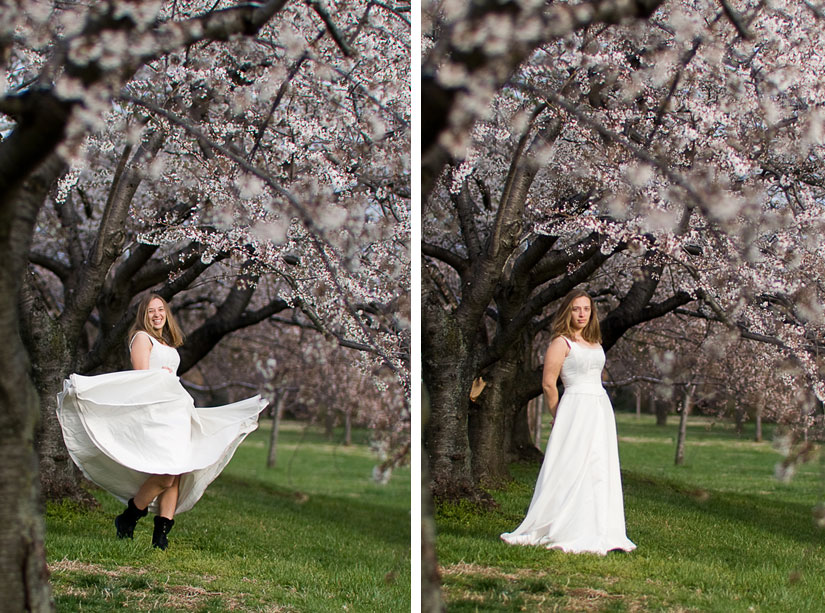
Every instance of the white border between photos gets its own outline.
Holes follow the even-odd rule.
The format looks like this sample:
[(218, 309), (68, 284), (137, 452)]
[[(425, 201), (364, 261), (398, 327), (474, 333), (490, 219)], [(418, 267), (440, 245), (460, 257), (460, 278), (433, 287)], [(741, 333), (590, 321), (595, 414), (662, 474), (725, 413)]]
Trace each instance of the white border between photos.
[(420, 352), (421, 330), (421, 208), (421, 174), (420, 170), (421, 150), (420, 136), (421, 132), (420, 98), (421, 74), (421, 3), (417, 0), (411, 3), (411, 132), (410, 165), (411, 187), (411, 231), (410, 240), (411, 274), (410, 284), (411, 298), (411, 369), (410, 373), (411, 399), (411, 506), (411, 612), (418, 613), (421, 608), (421, 437), (421, 356)]

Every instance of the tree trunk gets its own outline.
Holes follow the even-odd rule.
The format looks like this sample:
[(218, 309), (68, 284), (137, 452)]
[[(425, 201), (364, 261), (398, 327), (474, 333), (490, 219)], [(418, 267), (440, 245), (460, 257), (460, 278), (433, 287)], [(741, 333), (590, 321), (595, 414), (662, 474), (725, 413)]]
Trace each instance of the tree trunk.
[(90, 505), (96, 504), (95, 500), (82, 486), (85, 481), (71, 459), (65, 446), (61, 428), (56, 416), (57, 394), (63, 389), (63, 382), (74, 369), (75, 357), (62, 327), (48, 314), (47, 309), (31, 286), (24, 284), (22, 290), (21, 307), (27, 311), (22, 320), (25, 343), (32, 355), (33, 367), (33, 382), (39, 394), (40, 417), (35, 437), (35, 445), (39, 458), (41, 490), (47, 501), (67, 498)]
[(636, 413), (636, 418), (638, 421), (641, 417), (641, 389), (637, 386), (635, 389)]
[(744, 427), (744, 423), (746, 416), (746, 412), (742, 405), (737, 405), (735, 412), (735, 427), (737, 435), (741, 436), (743, 432)]
[(323, 416), (324, 414), (324, 422), (325, 436), (327, 441), (332, 441), (334, 436), (335, 415), (333, 408), (327, 405), (324, 408)]
[(667, 402), (657, 399), (654, 395), (651, 398), (651, 403), (656, 416), (656, 425), (662, 427), (667, 426), (668, 406)]
[(38, 410), (37, 394), (28, 376), (29, 361), (16, 330), (16, 311), (9, 303), (14, 301), (14, 295), (1, 292), (3, 296), (0, 332), (4, 341), (0, 345), (0, 450), (0, 594), (3, 604), (3, 611), (14, 612), (21, 611), (44, 612), (52, 610), (51, 596), (45, 559), (43, 511), (39, 486), (37, 456), (32, 445)]
[[(508, 349), (507, 353), (492, 367), (486, 387), (476, 403), (471, 406), (469, 417), (469, 435), (472, 454), (472, 468), (475, 482), (487, 486), (496, 486), (510, 479), (508, 464), (512, 458), (510, 451), (515, 447), (525, 447), (533, 451), (533, 442), (530, 437), (526, 402), (519, 405), (513, 384), (518, 381), (523, 364), (523, 345), (520, 343)], [(518, 430), (518, 440), (514, 440), (516, 434), (514, 430)], [(515, 421), (517, 413), (518, 414), (517, 427)]]
[(465, 337), (453, 315), (438, 304), (428, 304), (424, 301), (422, 317), (422, 377), (430, 393), (431, 407), (430, 419), (424, 431), (426, 451), (428, 455), (432, 481), (432, 492), (435, 497), (452, 498), (475, 497), (477, 493), (472, 476), (468, 427), (469, 395), (475, 368), (473, 347), (471, 341)]
[(540, 449), (542, 433), (542, 421), (546, 403), (543, 395), (531, 400), (528, 404), (528, 410), (530, 430), (530, 434), (535, 448)]
[(675, 465), (682, 465), (684, 462), (684, 450), (686, 435), (687, 421), (691, 406), (692, 398), (695, 386), (686, 388), (680, 417), (680, 421), (676, 448)]
[[(543, 459), (543, 454), (540, 449), (541, 439), (541, 423), (543, 411), (545, 405), (543, 393), (523, 403), (524, 394), (514, 393), (518, 391), (524, 391), (524, 383), (530, 375), (522, 370), (518, 370), (510, 379), (509, 388), (510, 392), (506, 397), (512, 408), (511, 432), (509, 449), (511, 461), (540, 463)], [(532, 349), (532, 339), (527, 335), (523, 335), (523, 347), (520, 353), (522, 360), (518, 366), (527, 367), (534, 372), (541, 367)], [(530, 404), (536, 407), (531, 421)]]
[(759, 401), (757, 404), (755, 415), (755, 435), (754, 440), (757, 442), (762, 442), (763, 438), (762, 425), (762, 414), (764, 407), (764, 402)]
[(344, 419), (344, 429), (345, 427), (344, 444), (346, 446), (350, 446), (351, 444), (352, 419), (351, 418), (351, 410), (349, 407), (345, 410)]
[[(443, 613), (446, 609), (441, 592), (441, 582), (438, 566), (436, 546), (436, 529), (427, 454), (422, 447), (421, 461), (421, 613)], [(422, 426), (426, 428), (430, 416), (429, 399), (426, 388), (422, 385), (422, 401), (421, 414)]]
[(286, 393), (282, 391), (278, 391), (275, 400), (275, 404), (273, 410), (273, 423), (270, 437), (270, 441), (267, 462), (267, 468), (273, 468), (276, 466), (279, 431), (285, 399)]
[[(539, 408), (537, 418), (539, 425), (535, 436), (530, 432), (528, 404), (524, 404), (519, 407), (510, 408), (511, 413), (515, 413), (511, 420), (511, 432), (509, 449), (510, 461), (541, 463), (544, 457), (540, 447), (542, 443), (540, 422), (542, 416), (541, 411), (544, 406), (543, 397), (538, 397), (533, 400)], [(514, 404), (511, 399), (510, 405)]]
[[(31, 361), (21, 338), (19, 301), (33, 229), (42, 200), (37, 199), (26, 201), (17, 198), (19, 184), (0, 177), (0, 252), (0, 340), (0, 467), (0, 596), (3, 612), (47, 612), (53, 610), (45, 556), (43, 511), (39, 484), (37, 456), (33, 444), (39, 410), (37, 394), (31, 378)], [(0, 146), (0, 158), (7, 163), (0, 168), (0, 175), (18, 175), (18, 180), (28, 174), (29, 169), (8, 150), (14, 139), (26, 138), (19, 126)], [(20, 146), (48, 151), (50, 144), (43, 141), (43, 136), (28, 134), (29, 142)]]

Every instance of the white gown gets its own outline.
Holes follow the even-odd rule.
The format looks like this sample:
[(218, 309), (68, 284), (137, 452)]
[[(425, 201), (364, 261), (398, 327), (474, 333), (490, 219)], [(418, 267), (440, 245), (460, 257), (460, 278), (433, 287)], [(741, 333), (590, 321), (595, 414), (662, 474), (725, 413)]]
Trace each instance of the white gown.
[(591, 347), (565, 338), (570, 350), (562, 365), (561, 376), (564, 387), (533, 496), (526, 517), (515, 531), (500, 535), (506, 543), (518, 545), (536, 545), (573, 553), (590, 552), (603, 555), (614, 548), (630, 552), (637, 547), (626, 536), (624, 511), (615, 420), (611, 403), (600, 379), (606, 358), (601, 346)]
[[(176, 349), (161, 343), (144, 332), (152, 341), (148, 370), (135, 370), (91, 376), (71, 375), (58, 395), (57, 415), (70, 456), (86, 477), (125, 503), (136, 494), (147, 477), (154, 474), (181, 475), (176, 514), (191, 509), (211, 482), (219, 475), (245, 437), (257, 428), (257, 416), (268, 404), (258, 396), (220, 407), (196, 408), (193, 399), (182, 386), (178, 377), (163, 367), (176, 371), (181, 359)], [(149, 505), (150, 512), (157, 512), (157, 500)]]

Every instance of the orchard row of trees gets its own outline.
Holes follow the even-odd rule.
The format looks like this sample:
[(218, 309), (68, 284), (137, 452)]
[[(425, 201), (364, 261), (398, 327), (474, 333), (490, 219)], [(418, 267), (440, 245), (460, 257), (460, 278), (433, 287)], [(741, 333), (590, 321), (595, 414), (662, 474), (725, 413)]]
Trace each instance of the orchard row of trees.
[[(717, 405), (763, 403), (774, 418), (810, 427), (825, 395), (822, 367), (825, 254), (819, 243), (823, 231), (825, 87), (818, 76), (825, 67), (825, 13), (814, 4), (789, 2), (589, 1), (570, 3), (425, 1), (422, 82), (422, 374), (431, 402), (424, 443), (435, 496), (484, 499), (483, 485), (507, 478), (507, 462), (535, 455), (527, 418), (526, 402), (538, 395), (547, 325), (559, 298), (582, 284), (598, 299), (609, 372), (617, 382), (646, 374), (664, 388), (715, 390)], [(435, 574), (425, 572), (425, 601), (431, 611), (439, 608)], [(472, 381), (482, 375), (488, 385), (475, 403), (468, 399)], [(425, 533), (423, 558), (432, 570), (435, 562)]]
[[(67, 374), (116, 370), (126, 366), (126, 332), (134, 316), (134, 298), (151, 288), (170, 300), (188, 331), (179, 374), (192, 371), (221, 341), (240, 329), (257, 342), (233, 360), (251, 378), (292, 394), (307, 406), (329, 406), (368, 380), (357, 419), (384, 434), (386, 457), (397, 460), (408, 440), (410, 182), (409, 177), (409, 7), (399, 3), (347, 0), (330, 7), (319, 1), (242, 3), (207, 1), (138, 2), (116, 0), (99, 3), (44, 2), (3, 5), (0, 21), (0, 249), (4, 264), (0, 277), (2, 505), (0, 509), (0, 578), (4, 599), (18, 610), (48, 611), (51, 606), (46, 575), (37, 452), (44, 493), (50, 497), (81, 494), (78, 478), (65, 451), (54, 415), (55, 396)], [(203, 384), (231, 377), (233, 369), (204, 366)], [(331, 374), (344, 349), (358, 367)], [(299, 375), (318, 378), (289, 386), (288, 378)]]

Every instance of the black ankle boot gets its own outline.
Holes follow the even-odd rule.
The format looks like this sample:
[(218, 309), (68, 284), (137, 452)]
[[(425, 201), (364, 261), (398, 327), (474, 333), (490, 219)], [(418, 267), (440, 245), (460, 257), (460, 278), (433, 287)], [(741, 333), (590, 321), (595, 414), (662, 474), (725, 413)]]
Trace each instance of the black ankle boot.
[(128, 501), (127, 508), (119, 515), (115, 517), (114, 521), (116, 528), (118, 538), (133, 538), (133, 532), (137, 522), (140, 518), (147, 515), (148, 509), (141, 510), (136, 507), (133, 498)]
[(159, 516), (155, 516), (154, 521), (154, 529), (152, 539), (152, 545), (162, 550), (166, 550), (168, 546), (168, 541), (167, 536), (174, 524), (174, 520)]

